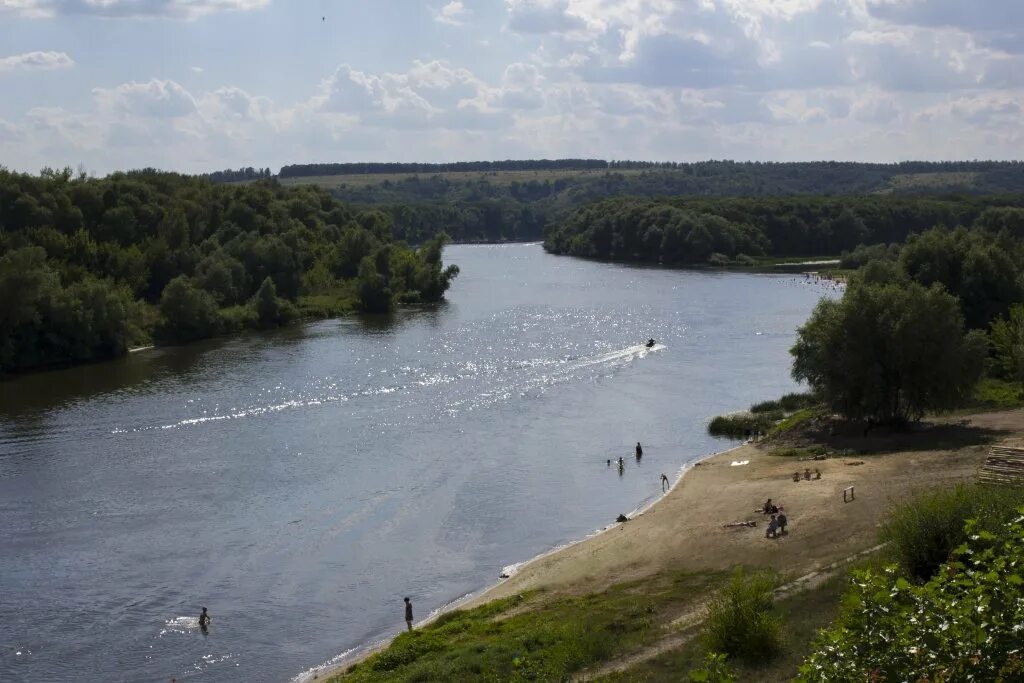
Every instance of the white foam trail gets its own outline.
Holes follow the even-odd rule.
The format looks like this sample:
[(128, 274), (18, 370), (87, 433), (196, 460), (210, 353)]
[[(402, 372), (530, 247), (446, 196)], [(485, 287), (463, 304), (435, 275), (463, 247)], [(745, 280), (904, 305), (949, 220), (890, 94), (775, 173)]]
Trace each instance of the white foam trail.
[[(661, 343), (649, 348), (643, 343), (573, 362), (547, 375), (543, 375), (518, 387), (514, 385), (502, 387), (481, 393), (477, 398), (482, 400), (463, 399), (447, 405), (447, 414), (458, 413), (461, 406), (468, 404), (467, 410), (490, 405), (517, 395), (525, 397), (531, 392), (539, 390), (542, 395), (544, 385), (558, 384), (572, 379), (575, 371), (592, 366), (625, 364), (667, 347)], [(166, 430), (190, 427), (211, 423), (260, 416), (287, 410), (308, 408), (357, 398), (384, 395), (405, 391), (409, 386), (396, 386), (369, 388), (348, 395), (338, 394), (303, 400), (293, 400), (271, 405), (250, 407), (227, 413), (183, 419), (169, 424), (132, 428), (117, 427), (112, 430), (111, 434), (123, 434), (156, 430)], [(429, 386), (452, 383), (463, 377), (437, 374), (412, 383), (419, 386)], [(521, 361), (527, 367), (541, 366), (545, 367), (558, 362), (548, 359)], [(467, 367), (473, 371), (470, 377), (479, 374), (475, 363), (470, 362)]]

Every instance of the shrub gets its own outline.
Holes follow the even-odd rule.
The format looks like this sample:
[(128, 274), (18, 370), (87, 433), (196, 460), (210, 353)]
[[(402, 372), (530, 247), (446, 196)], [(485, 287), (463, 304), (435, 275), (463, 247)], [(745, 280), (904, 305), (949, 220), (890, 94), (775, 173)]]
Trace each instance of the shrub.
[(750, 412), (754, 414), (772, 412), (777, 412), (782, 410), (781, 402), (778, 400), (769, 400), (753, 404), (750, 408)]
[(724, 654), (713, 652), (708, 652), (701, 667), (690, 672), (688, 680), (692, 683), (735, 683), (736, 679), (736, 675), (728, 665)]
[(990, 533), (971, 520), (962, 530), (967, 542), (957, 548), (951, 562), (924, 585), (914, 586), (900, 575), (895, 565), (881, 572), (856, 572), (843, 612), (835, 625), (817, 635), (812, 653), (800, 668), (797, 680), (806, 683), (832, 683), (838, 681), (985, 681), (1006, 682), (1024, 680), (1024, 659), (1021, 655), (1020, 625), (1024, 622), (1024, 579), (1020, 574), (1024, 559), (1024, 507), (1013, 518)]
[(781, 648), (781, 622), (773, 612), (773, 593), (776, 583), (775, 576), (766, 572), (758, 572), (748, 575), (739, 569), (733, 575), (726, 587), (710, 601), (703, 639), (708, 650), (722, 653), (751, 662), (761, 662), (775, 656)]
[(757, 413), (737, 413), (713, 418), (709, 424), (708, 431), (710, 435), (719, 437), (744, 438), (748, 432), (760, 431), (765, 434), (776, 422), (784, 416), (781, 412)]
[(760, 402), (752, 405), (750, 408), (750, 413), (783, 412), (794, 412), (799, 410), (817, 405), (818, 400), (812, 393), (788, 393), (779, 399)]
[(983, 528), (994, 528), (1005, 522), (1024, 501), (1024, 492), (1017, 489), (979, 485), (959, 485), (954, 488), (924, 493), (891, 509), (883, 523), (881, 534), (882, 540), (890, 544), (889, 551), (907, 576), (922, 581), (929, 580), (955, 549), (966, 540), (964, 525), (968, 519), (981, 519)]

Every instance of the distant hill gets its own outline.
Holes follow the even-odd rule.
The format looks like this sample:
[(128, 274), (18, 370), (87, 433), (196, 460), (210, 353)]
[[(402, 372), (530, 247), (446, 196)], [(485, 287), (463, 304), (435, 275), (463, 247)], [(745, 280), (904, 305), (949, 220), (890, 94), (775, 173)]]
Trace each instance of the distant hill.
[[(384, 210), (393, 217), (397, 238), (419, 243), (444, 229), (457, 241), (514, 241), (543, 239), (548, 228), (561, 222), (573, 209), (588, 203), (616, 197), (762, 197), (890, 194), (895, 195), (991, 195), (1024, 194), (1024, 162), (965, 161), (951, 162), (905, 162), (893, 164), (846, 162), (803, 162), (779, 163), (712, 161), (689, 163), (564, 159), (417, 164), (385, 163), (297, 164), (283, 167), (276, 178), (285, 185), (313, 184), (325, 189), (339, 199)], [(211, 180), (265, 178), (258, 168), (210, 174)]]

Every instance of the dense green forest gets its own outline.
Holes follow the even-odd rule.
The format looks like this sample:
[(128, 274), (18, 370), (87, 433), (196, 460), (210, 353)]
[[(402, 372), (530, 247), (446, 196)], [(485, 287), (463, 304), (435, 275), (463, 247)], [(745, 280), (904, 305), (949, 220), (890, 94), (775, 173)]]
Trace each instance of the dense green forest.
[(442, 298), (458, 268), (441, 264), (442, 233), (416, 249), (394, 239), (391, 219), (386, 212), (354, 209), (313, 186), (286, 188), (273, 180), (241, 185), (216, 184), (206, 179), (147, 170), (116, 174), (100, 179), (47, 170), (37, 177), (0, 169), (0, 373), (120, 356), (135, 343), (191, 341), (239, 328), (276, 326), (300, 315), (328, 315), (354, 309), (377, 312), (390, 310), (397, 302), (433, 302)]
[(980, 225), (997, 231), (1005, 228), (1024, 236), (1024, 197), (975, 197), (939, 198), (871, 195), (873, 196), (699, 199), (612, 199), (579, 208), (548, 235), (544, 246), (553, 253), (613, 260), (671, 264), (725, 263), (760, 256), (809, 256), (840, 253), (863, 244), (901, 243), (910, 235), (939, 225)]
[[(457, 241), (542, 240), (546, 226), (561, 224), (574, 209), (594, 201), (619, 197), (692, 197), (893, 194), (898, 195), (999, 194), (1024, 192), (1024, 164), (1017, 162), (907, 162), (896, 164), (873, 164), (846, 162), (775, 163), (712, 161), (693, 163), (581, 160), (473, 162), (458, 164), (327, 164), (287, 166), (280, 173), (289, 184), (316, 183), (344, 201), (382, 208), (394, 213), (396, 206), (406, 207), (406, 220), (395, 216), (398, 230), (414, 239), (424, 239), (445, 229)], [(484, 223), (475, 219), (483, 211), (490, 215)]]

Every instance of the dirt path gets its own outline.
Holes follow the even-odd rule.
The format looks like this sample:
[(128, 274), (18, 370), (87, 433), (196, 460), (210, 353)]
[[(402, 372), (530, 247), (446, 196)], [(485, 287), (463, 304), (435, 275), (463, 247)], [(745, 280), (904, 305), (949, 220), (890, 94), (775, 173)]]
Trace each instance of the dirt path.
[[(693, 610), (679, 617), (666, 626), (666, 635), (658, 641), (624, 657), (607, 663), (597, 669), (584, 672), (574, 677), (573, 681), (590, 681), (612, 674), (626, 671), (640, 664), (679, 647), (698, 635), (704, 620), (706, 601)], [(882, 549), (885, 544), (879, 544), (832, 563), (820, 570), (812, 572), (782, 585), (775, 590), (775, 599), (779, 600), (793, 594), (814, 588), (835, 575), (846, 566)]]

